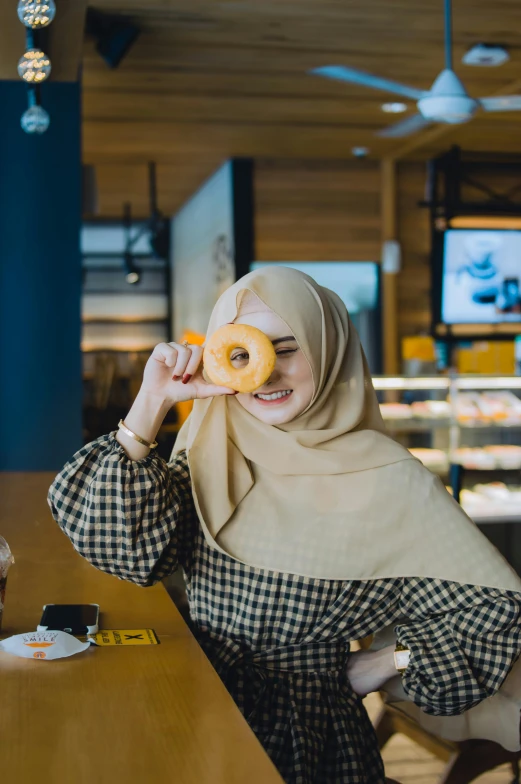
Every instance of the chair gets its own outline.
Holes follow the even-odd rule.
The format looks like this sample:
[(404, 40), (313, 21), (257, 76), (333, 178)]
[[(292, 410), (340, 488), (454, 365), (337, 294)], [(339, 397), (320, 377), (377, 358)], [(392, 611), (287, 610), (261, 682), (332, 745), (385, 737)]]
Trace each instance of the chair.
[[(521, 752), (510, 752), (495, 742), (477, 739), (456, 742), (443, 739), (429, 732), (395, 706), (384, 704), (374, 724), (380, 750), (396, 732), (403, 734), (447, 764), (446, 765), (438, 784), (469, 784), (481, 775), (503, 764), (510, 763), (513, 775), (512, 784), (521, 784), (520, 768)], [(369, 637), (359, 641), (360, 648), (368, 649), (373, 638)]]

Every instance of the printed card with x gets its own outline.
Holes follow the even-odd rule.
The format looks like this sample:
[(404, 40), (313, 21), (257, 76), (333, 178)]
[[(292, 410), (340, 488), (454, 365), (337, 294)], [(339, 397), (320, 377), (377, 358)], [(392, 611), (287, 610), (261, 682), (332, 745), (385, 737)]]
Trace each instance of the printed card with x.
[(156, 645), (161, 643), (153, 629), (141, 629), (139, 630), (100, 630), (95, 634), (89, 635), (88, 639), (98, 646), (129, 645)]

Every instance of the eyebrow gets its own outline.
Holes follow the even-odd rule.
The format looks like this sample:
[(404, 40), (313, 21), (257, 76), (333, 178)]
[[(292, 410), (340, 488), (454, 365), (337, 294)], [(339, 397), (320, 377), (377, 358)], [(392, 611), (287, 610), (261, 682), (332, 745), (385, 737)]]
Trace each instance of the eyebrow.
[(286, 336), (273, 340), (271, 345), (275, 346), (281, 343), (289, 341), (293, 341), (296, 342), (296, 338), (293, 336)]

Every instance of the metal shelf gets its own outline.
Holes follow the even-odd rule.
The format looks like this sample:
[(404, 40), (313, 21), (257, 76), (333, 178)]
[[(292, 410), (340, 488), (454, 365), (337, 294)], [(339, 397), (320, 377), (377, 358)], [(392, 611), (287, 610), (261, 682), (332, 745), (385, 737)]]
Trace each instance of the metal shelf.
[(512, 523), (521, 523), (521, 509), (519, 513), (506, 515), (493, 516), (469, 515), (474, 522), (478, 525), (484, 525)]
[[(119, 259), (123, 260), (125, 254), (124, 251), (105, 251), (107, 252), (98, 251), (96, 252), (89, 252), (81, 254), (83, 259), (97, 259), (101, 258), (114, 259)], [(132, 258), (136, 260), (149, 260), (155, 263), (158, 267), (163, 268), (166, 266), (166, 262), (155, 258), (151, 253), (132, 253)]]
[(388, 430), (395, 432), (427, 432), (432, 429), (449, 428), (453, 424), (457, 427), (463, 430), (503, 430), (517, 430), (521, 429), (521, 422), (516, 424), (502, 424), (497, 422), (487, 423), (463, 424), (457, 421), (453, 423), (450, 419), (428, 420), (422, 421), (422, 418), (414, 419), (393, 419), (384, 417), (384, 421)]
[(487, 423), (480, 422), (472, 424), (464, 424), (457, 421), (455, 424), (463, 430), (481, 430), (498, 429), (502, 430), (515, 429), (521, 429), (521, 423), (511, 424), (503, 424), (499, 422), (495, 422)]
[(491, 375), (487, 376), (479, 375), (466, 375), (462, 376), (427, 376), (423, 377), (389, 376), (375, 376), (372, 381), (376, 391), (416, 391), (449, 390), (452, 384), (457, 391), (468, 390), (482, 390), (521, 389), (521, 376), (505, 376)]
[(129, 318), (110, 318), (82, 318), (82, 324), (114, 324), (125, 325), (159, 323), (168, 324), (168, 318), (137, 318), (133, 319)]
[(384, 418), (385, 425), (388, 430), (394, 432), (409, 432), (413, 433), (424, 432), (428, 432), (434, 429), (448, 429), (451, 425), (450, 420), (429, 420), (425, 421), (417, 420), (412, 420), (388, 419)]

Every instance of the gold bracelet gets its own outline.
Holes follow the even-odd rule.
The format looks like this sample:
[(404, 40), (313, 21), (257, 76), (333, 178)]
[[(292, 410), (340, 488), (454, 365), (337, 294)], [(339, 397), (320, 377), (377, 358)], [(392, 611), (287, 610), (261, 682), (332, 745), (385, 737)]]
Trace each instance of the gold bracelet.
[(132, 431), (127, 427), (121, 418), (118, 424), (118, 428), (121, 430), (127, 435), (137, 441), (137, 442), (150, 449), (152, 449), (158, 446), (158, 441), (150, 442), (144, 439)]

